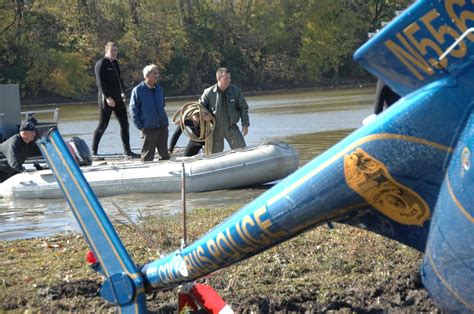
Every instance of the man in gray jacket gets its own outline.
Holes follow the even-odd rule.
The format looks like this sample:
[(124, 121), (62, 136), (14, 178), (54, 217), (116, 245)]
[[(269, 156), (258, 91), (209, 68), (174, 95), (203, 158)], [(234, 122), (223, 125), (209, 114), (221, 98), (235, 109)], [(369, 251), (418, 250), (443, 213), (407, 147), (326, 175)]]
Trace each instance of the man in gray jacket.
[(34, 141), (36, 133), (35, 125), (30, 121), (26, 121), (20, 127), (20, 133), (12, 136), (4, 142), (0, 144), (0, 182), (4, 181), (10, 177), (25, 170), (24, 169), (23, 164), (27, 158), (30, 150), (30, 146), (34, 145)]
[[(217, 84), (210, 87), (205, 90), (199, 100), (199, 103), (208, 109), (214, 116), (216, 122), (213, 134), (213, 153), (222, 152), (224, 149), (224, 139), (226, 139), (232, 149), (245, 147), (246, 144), (243, 136), (247, 135), (250, 124), (248, 113), (248, 105), (240, 89), (236, 86), (231, 84), (231, 76), (229, 70), (225, 68), (219, 68), (216, 73)], [(241, 119), (242, 133), (238, 128), (237, 123)]]

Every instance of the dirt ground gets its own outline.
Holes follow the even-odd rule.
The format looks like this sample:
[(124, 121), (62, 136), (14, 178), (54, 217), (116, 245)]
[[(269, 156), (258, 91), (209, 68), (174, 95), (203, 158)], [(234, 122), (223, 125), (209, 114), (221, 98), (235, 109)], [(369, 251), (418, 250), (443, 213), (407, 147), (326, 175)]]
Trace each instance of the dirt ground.
[[(335, 230), (321, 226), (256, 256), (210, 275), (201, 281), (211, 284), (235, 311), (243, 313), (266, 312), (351, 312), (368, 313), (391, 312), (440, 312), (423, 287), (418, 270), (423, 257), (420, 253), (410, 248), (372, 233), (337, 224)], [(81, 234), (70, 234), (46, 238), (0, 242), (0, 312), (71, 312), (115, 312), (115, 307), (100, 298), (98, 291), (101, 280), (100, 276), (88, 267), (84, 258), (87, 248)], [(179, 247), (181, 235), (181, 221), (179, 216), (144, 219), (140, 224), (141, 228), (153, 238), (162, 252), (171, 252)], [(188, 218), (189, 239), (197, 239), (233, 212), (235, 207), (219, 210), (198, 209), (193, 211)], [(146, 243), (130, 226), (118, 224), (117, 229), (127, 249), (135, 262), (142, 264), (157, 258), (158, 254), (155, 248), (148, 247)], [(148, 295), (147, 308), (153, 313), (177, 311), (177, 288), (163, 292), (155, 292)]]

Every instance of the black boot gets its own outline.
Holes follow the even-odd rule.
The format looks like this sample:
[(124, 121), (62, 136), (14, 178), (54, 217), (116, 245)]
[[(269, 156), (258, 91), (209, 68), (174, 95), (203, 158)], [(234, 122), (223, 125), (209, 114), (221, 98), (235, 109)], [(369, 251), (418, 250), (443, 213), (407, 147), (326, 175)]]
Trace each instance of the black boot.
[(129, 143), (128, 145), (127, 142), (124, 145), (124, 155), (131, 158), (141, 158), (141, 155), (139, 154), (134, 153), (131, 149)]
[(106, 159), (103, 157), (98, 155), (97, 152), (93, 152), (92, 155), (92, 160), (99, 161), (103, 161)]
[(126, 150), (125, 155), (132, 158), (141, 158), (141, 155), (139, 154), (137, 154), (133, 152), (130, 150), (128, 151), (127, 152)]

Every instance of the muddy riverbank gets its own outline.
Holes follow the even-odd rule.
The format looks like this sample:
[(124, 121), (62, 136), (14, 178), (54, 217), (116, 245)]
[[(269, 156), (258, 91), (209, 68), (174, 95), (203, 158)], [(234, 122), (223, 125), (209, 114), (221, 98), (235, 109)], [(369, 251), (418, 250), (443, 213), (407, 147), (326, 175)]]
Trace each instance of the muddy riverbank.
[[(418, 312), (422, 311), (439, 312), (423, 287), (417, 270), (423, 258), (419, 252), (393, 241), (362, 230), (336, 224), (334, 229), (321, 226), (241, 263), (219, 271), (202, 280), (212, 285), (231, 306), (237, 312), (281, 312), (328, 311), (382, 312), (391, 311)], [(98, 290), (101, 280), (100, 276), (88, 268), (84, 258), (87, 248), (81, 234), (70, 234), (44, 238), (0, 242), (0, 311), (22, 311), (56, 312), (60, 311), (115, 312), (115, 307), (99, 298)], [(139, 225), (156, 241), (161, 252), (170, 252), (178, 248), (181, 237), (181, 215), (159, 217), (149, 217), (141, 221)], [(195, 209), (188, 218), (189, 239), (195, 240), (232, 213), (239, 206), (223, 209)], [(128, 226), (116, 223), (120, 235), (127, 249), (136, 263), (142, 264), (158, 257), (156, 249), (148, 247), (145, 241)], [(169, 291), (149, 294), (147, 305), (151, 313), (177, 311), (177, 288)]]

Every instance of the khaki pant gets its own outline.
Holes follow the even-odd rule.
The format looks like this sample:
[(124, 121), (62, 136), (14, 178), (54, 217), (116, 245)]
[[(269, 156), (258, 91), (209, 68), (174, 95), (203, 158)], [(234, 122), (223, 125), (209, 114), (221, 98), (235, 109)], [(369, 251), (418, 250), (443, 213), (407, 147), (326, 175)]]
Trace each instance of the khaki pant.
[(243, 136), (237, 125), (232, 125), (229, 129), (223, 128), (215, 128), (213, 135), (213, 146), (212, 153), (222, 152), (224, 149), (224, 138), (228, 142), (231, 149), (247, 147)]

